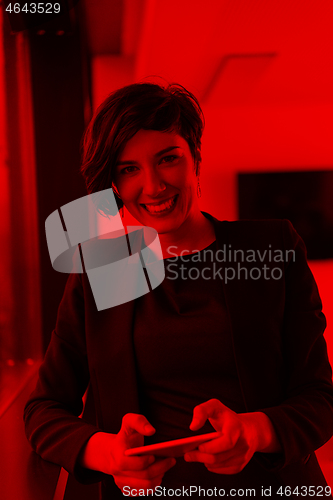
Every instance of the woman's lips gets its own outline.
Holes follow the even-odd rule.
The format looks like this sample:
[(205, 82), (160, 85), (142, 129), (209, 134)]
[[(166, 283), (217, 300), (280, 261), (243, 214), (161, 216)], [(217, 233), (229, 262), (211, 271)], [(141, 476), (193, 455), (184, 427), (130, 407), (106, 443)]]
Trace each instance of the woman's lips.
[(141, 204), (149, 214), (153, 215), (157, 215), (166, 213), (170, 211), (175, 206), (178, 196), (177, 194), (166, 201), (162, 203), (156, 204)]

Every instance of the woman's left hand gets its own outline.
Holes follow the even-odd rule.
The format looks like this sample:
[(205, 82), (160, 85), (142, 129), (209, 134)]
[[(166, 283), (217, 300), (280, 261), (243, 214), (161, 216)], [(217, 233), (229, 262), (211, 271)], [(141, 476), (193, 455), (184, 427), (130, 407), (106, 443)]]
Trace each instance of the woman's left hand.
[(234, 474), (240, 472), (250, 460), (255, 452), (259, 451), (269, 453), (281, 451), (280, 445), (271, 422), (267, 415), (261, 412), (238, 414), (227, 407), (217, 399), (212, 399), (195, 407), (193, 411), (193, 418), (189, 428), (192, 430), (197, 430), (201, 428), (208, 419), (216, 431), (221, 432), (221, 436), (211, 441), (201, 444), (198, 449), (185, 454), (184, 459), (189, 462), (203, 462), (209, 471), (221, 474)]

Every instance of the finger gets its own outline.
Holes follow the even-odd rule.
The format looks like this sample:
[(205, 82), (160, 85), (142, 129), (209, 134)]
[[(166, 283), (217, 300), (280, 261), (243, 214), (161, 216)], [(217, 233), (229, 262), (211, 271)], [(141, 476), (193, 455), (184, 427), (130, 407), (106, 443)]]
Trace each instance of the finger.
[(185, 454), (184, 459), (188, 462), (199, 462), (204, 464), (208, 470), (212, 472), (224, 474), (234, 474), (242, 470), (249, 461), (251, 457), (243, 455), (234, 455), (231, 449), (229, 452), (214, 455), (197, 452), (196, 454)]
[(162, 476), (170, 469), (176, 464), (176, 460), (173, 458), (166, 458), (168, 459), (158, 460), (152, 465), (147, 468), (147, 469), (139, 471), (123, 471), (123, 475), (129, 477), (134, 477), (140, 479), (153, 479), (162, 475)]
[(225, 461), (227, 462), (208, 464), (209, 463), (205, 463), (206, 467), (210, 470), (214, 472), (218, 470), (221, 471), (225, 469), (229, 469), (237, 467), (238, 468), (239, 468), (241, 463), (243, 463), (242, 461), (238, 461), (234, 464), (229, 461)]
[(215, 454), (205, 453), (199, 451), (195, 451), (187, 453), (184, 456), (185, 461), (190, 462), (199, 462), (207, 464), (218, 464), (220, 465), (226, 463), (230, 463), (230, 461), (235, 461), (243, 462), (244, 458), (244, 454), (235, 454), (235, 451), (232, 449), (225, 452)]
[(246, 464), (243, 466), (220, 466), (215, 468), (214, 466), (208, 464), (206, 465), (205, 463), (207, 470), (213, 473), (223, 474), (227, 475), (231, 475), (239, 473), (244, 467)]
[(197, 406), (193, 410), (193, 416), (192, 421), (190, 425), (190, 430), (197, 430), (201, 428), (204, 424), (208, 418), (216, 419), (220, 416), (227, 407), (220, 402), (219, 400), (215, 399), (211, 399)]
[(203, 453), (198, 451), (195, 451), (187, 453), (184, 456), (184, 460), (187, 462), (199, 462), (207, 464), (213, 464), (218, 462), (220, 458), (218, 454), (213, 454)]
[(125, 436), (129, 436), (135, 432), (137, 432), (145, 436), (149, 436), (155, 433), (155, 429), (143, 415), (137, 414), (129, 413), (123, 416), (121, 428), (119, 434), (123, 434)]
[(184, 455), (184, 459), (187, 461), (199, 461), (203, 463), (217, 463), (230, 462), (230, 460), (238, 459), (241, 460), (247, 456), (246, 450), (240, 450), (233, 448), (219, 453), (213, 453), (213, 454), (200, 451), (201, 450), (196, 450), (189, 452)]
[(120, 461), (118, 466), (120, 470), (129, 471), (141, 471), (146, 469), (155, 462), (155, 458), (153, 455), (141, 456), (134, 456), (128, 457), (124, 455), (125, 456), (121, 457)]
[(220, 436), (210, 441), (205, 442), (199, 445), (198, 449), (200, 452), (213, 454), (225, 452), (229, 450), (234, 449), (239, 443), (239, 430), (228, 424), (226, 421), (223, 425), (223, 433), (220, 434)]

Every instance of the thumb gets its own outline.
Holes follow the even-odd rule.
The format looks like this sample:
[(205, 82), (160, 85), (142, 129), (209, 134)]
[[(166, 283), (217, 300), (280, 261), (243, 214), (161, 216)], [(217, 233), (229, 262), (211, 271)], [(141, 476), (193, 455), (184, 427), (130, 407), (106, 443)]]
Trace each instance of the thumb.
[(208, 418), (215, 429), (215, 430), (219, 430), (214, 424), (215, 422), (225, 410), (228, 410), (226, 406), (217, 399), (212, 399), (197, 406), (193, 409), (193, 416), (192, 421), (190, 425), (190, 430), (198, 430), (203, 426)]
[(193, 410), (193, 415), (192, 420), (190, 424), (190, 429), (194, 431), (200, 429), (205, 423), (208, 417), (208, 415), (204, 405), (197, 405)]
[(128, 437), (136, 432), (144, 436), (149, 436), (155, 433), (155, 429), (143, 415), (137, 414), (129, 413), (123, 416), (121, 428), (119, 433), (124, 437)]

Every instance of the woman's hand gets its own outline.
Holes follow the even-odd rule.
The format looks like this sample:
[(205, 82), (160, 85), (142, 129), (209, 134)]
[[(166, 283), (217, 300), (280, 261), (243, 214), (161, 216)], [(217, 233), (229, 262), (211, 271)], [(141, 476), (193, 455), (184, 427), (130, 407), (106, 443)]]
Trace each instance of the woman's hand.
[(193, 417), (190, 427), (193, 430), (197, 430), (203, 426), (207, 419), (211, 423), (215, 430), (222, 433), (221, 437), (215, 439), (200, 445), (197, 450), (186, 453), (184, 457), (187, 462), (195, 461), (204, 463), (207, 469), (212, 472), (223, 474), (234, 474), (240, 472), (250, 460), (255, 452), (259, 451), (269, 453), (282, 451), (270, 419), (264, 413), (260, 412), (238, 414), (228, 408), (217, 399), (212, 399), (195, 407), (193, 411)]
[(144, 436), (149, 436), (154, 434), (155, 430), (143, 415), (129, 413), (123, 417), (121, 429), (117, 434), (112, 434), (101, 432), (94, 434), (89, 440), (82, 453), (80, 463), (83, 467), (100, 471), (113, 476), (116, 484), (122, 490), (126, 486), (132, 489), (152, 489), (161, 484), (162, 479), (166, 471), (176, 464), (175, 458), (169, 458), (155, 461), (154, 455), (140, 456), (133, 456), (129, 457), (125, 456), (125, 451), (130, 448), (141, 446), (144, 444)]

